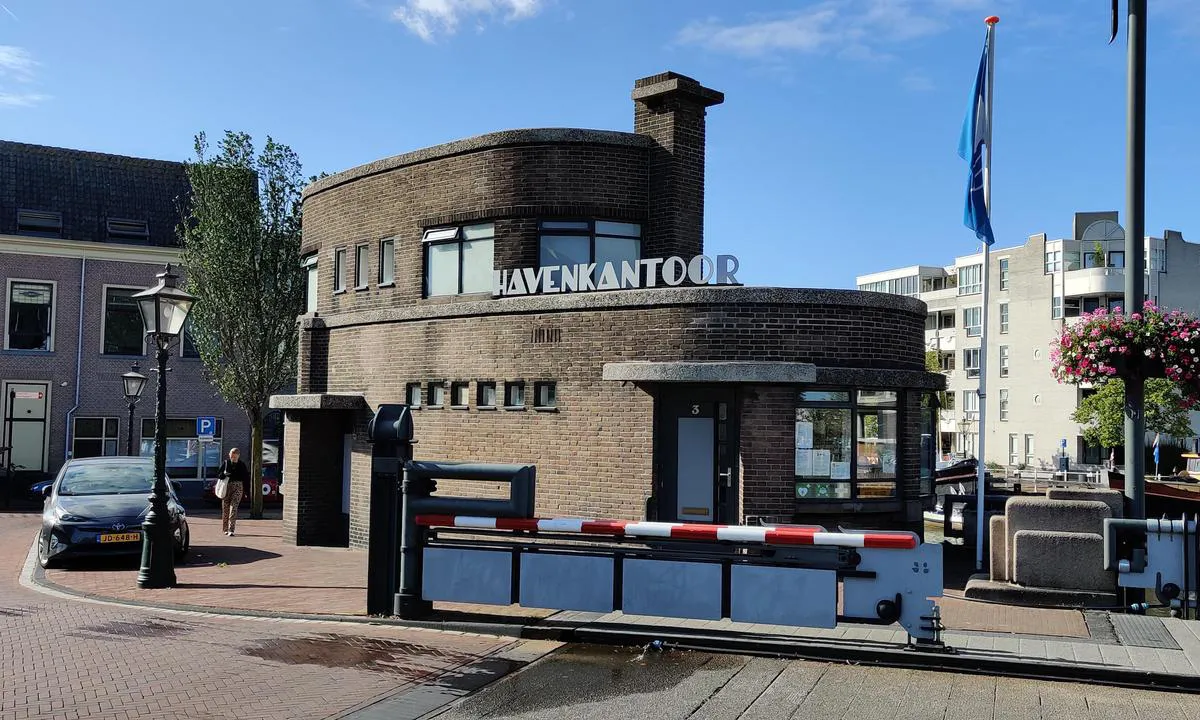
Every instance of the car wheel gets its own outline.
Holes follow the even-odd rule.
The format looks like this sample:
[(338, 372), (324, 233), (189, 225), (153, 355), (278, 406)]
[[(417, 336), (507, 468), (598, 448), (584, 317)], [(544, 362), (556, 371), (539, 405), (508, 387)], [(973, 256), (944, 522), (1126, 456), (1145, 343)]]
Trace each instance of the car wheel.
[(49, 550), (49, 537), (39, 538), (38, 560), (40, 566), (44, 569), (51, 569), (59, 566), (59, 561), (50, 557)]
[(178, 562), (182, 561), (190, 549), (190, 533), (185, 529), (181, 529), (181, 541), (174, 549), (174, 560)]

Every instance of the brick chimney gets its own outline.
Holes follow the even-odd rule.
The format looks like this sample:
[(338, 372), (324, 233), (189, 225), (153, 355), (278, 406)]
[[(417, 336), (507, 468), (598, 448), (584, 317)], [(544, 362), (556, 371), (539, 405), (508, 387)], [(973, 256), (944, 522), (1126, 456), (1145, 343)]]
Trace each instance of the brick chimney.
[(693, 79), (672, 71), (636, 80), (632, 95), (635, 105), (634, 132), (652, 138), (657, 144), (651, 151), (649, 175), (649, 225), (644, 238), (643, 256), (653, 258), (677, 255), (687, 258), (703, 253), (704, 176), (705, 172), (705, 108), (724, 102), (724, 94), (702, 86)]

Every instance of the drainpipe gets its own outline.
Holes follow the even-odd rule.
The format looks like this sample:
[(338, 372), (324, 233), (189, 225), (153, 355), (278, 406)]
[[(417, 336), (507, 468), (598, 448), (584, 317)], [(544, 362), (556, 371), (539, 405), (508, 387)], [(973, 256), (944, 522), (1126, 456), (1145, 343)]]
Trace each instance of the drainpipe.
[(84, 302), (86, 295), (86, 258), (82, 258), (79, 291), (80, 297), (77, 324), (78, 331), (77, 338), (77, 355), (75, 369), (75, 393), (74, 406), (66, 413), (65, 422), (64, 462), (70, 459), (71, 440), (73, 434), (71, 424), (72, 417), (80, 405), (80, 400), (82, 348), (84, 321)]

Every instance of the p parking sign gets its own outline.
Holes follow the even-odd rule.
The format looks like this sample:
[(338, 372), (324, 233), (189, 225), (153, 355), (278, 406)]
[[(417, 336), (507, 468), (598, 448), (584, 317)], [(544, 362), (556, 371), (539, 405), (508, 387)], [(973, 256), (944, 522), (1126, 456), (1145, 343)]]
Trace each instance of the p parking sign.
[(206, 441), (213, 441), (216, 427), (216, 417), (208, 416), (210, 417), (196, 417), (196, 434), (198, 439)]

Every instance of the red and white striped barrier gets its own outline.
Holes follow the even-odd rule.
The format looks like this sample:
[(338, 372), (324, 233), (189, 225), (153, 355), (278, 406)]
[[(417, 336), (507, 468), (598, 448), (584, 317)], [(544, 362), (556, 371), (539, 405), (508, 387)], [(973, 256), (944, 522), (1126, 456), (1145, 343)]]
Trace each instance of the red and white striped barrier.
[(449, 527), (465, 529), (492, 529), (535, 532), (580, 533), (578, 534), (688, 540), (757, 543), (772, 545), (809, 545), (880, 549), (915, 549), (919, 543), (913, 533), (866, 532), (862, 533), (838, 533), (803, 527), (740, 526), (611, 520), (593, 520), (573, 518), (541, 519), (497, 518), (439, 515), (417, 515), (415, 519), (418, 525), (430, 527)]

